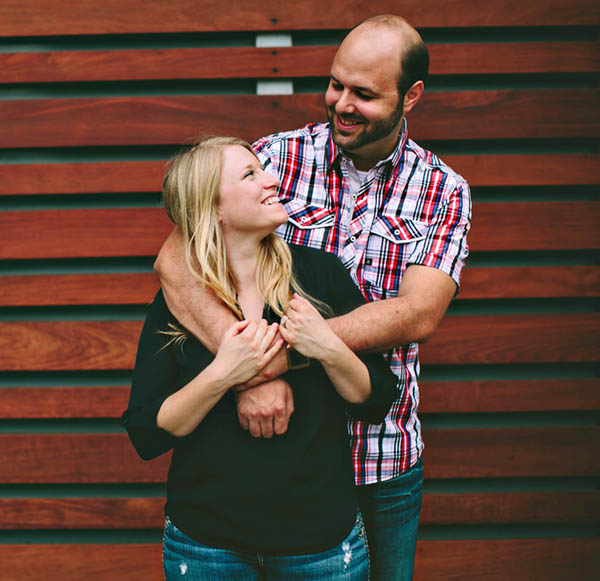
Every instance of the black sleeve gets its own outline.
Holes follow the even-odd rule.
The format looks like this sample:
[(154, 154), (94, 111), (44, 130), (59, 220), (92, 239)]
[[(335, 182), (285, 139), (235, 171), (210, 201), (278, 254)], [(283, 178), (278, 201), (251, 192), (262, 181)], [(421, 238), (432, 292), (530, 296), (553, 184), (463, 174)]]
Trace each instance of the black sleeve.
[[(300, 267), (298, 274), (300, 281), (305, 284), (305, 290), (317, 298), (326, 302), (331, 308), (335, 316), (344, 314), (366, 303), (362, 294), (337, 256), (322, 251), (294, 246), (290, 246)], [(378, 353), (368, 354), (358, 354), (359, 358), (366, 365), (370, 377), (372, 392), (368, 400), (361, 404), (351, 404), (343, 400), (353, 418), (371, 423), (382, 423), (392, 404), (398, 397), (398, 378), (390, 369), (382, 354)]]
[(158, 332), (169, 329), (169, 323), (176, 322), (168, 310), (161, 291), (159, 291), (150, 307), (140, 336), (128, 407), (121, 417), (130, 439), (139, 455), (145, 460), (149, 460), (162, 454), (173, 448), (178, 439), (158, 427), (156, 423), (157, 414), (164, 400), (175, 391), (178, 385), (179, 370), (172, 346), (164, 348), (170, 337)]

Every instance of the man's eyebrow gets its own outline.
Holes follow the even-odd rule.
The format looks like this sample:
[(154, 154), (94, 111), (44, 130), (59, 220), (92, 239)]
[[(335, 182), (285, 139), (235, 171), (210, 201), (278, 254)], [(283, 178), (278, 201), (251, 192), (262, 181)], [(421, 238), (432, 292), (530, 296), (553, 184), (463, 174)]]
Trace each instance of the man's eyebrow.
[[(368, 87), (357, 86), (353, 86), (353, 90), (361, 92), (366, 92), (375, 95), (376, 91)], [(336, 83), (343, 85), (343, 83), (336, 78), (331, 72), (330, 74), (330, 79), (334, 81)]]

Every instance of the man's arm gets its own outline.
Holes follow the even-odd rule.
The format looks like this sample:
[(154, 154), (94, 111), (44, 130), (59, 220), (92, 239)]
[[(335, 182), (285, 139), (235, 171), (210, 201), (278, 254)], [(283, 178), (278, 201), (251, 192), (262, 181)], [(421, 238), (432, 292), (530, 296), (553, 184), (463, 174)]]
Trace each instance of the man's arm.
[[(154, 267), (160, 279), (164, 297), (170, 311), (182, 325), (212, 352), (216, 353), (224, 333), (236, 320), (235, 316), (212, 292), (190, 273), (185, 261), (182, 234), (176, 227), (164, 243), (155, 262)], [(288, 422), (293, 410), (293, 399), (290, 387), (282, 380), (272, 381), (287, 370), (287, 360), (283, 349), (260, 374), (244, 387), (252, 388), (237, 394), (238, 412), (242, 426), (256, 436), (270, 437), (274, 434), (283, 434), (287, 429)], [(254, 387), (262, 383), (260, 390)]]
[(366, 304), (345, 315), (329, 320), (330, 324), (337, 335), (355, 352), (370, 352), (385, 351), (393, 347), (415, 342), (424, 343), (429, 339), (439, 324), (457, 290), (456, 284), (450, 276), (436, 268), (419, 265), (411, 265), (407, 269), (400, 285), (397, 297)]
[(172, 231), (162, 246), (153, 267), (159, 276), (165, 300), (170, 311), (180, 323), (213, 353), (215, 353), (226, 330), (236, 321), (235, 317), (210, 289), (206, 287), (190, 273), (185, 260), (183, 239), (180, 230), (176, 227)]

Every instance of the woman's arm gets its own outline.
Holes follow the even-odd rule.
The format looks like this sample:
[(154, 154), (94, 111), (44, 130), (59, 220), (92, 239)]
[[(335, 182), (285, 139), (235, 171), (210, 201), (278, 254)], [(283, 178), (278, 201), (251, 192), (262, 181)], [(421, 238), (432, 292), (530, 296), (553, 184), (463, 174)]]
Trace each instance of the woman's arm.
[(365, 402), (371, 396), (371, 383), (367, 366), (345, 344), (333, 331), (317, 310), (309, 301), (298, 295), (294, 295), (287, 312), (281, 321), (280, 330), (282, 336), (290, 345), (306, 357), (320, 361), (336, 390), (342, 398), (353, 404)]
[(214, 360), (190, 382), (164, 400), (157, 414), (157, 426), (176, 437), (182, 437), (191, 433), (200, 423), (226, 392), (229, 388), (246, 381), (268, 362), (281, 347), (282, 340), (272, 342), (278, 330), (278, 324), (268, 325), (264, 319), (258, 322), (245, 320), (234, 324), (226, 332), (220, 344)]

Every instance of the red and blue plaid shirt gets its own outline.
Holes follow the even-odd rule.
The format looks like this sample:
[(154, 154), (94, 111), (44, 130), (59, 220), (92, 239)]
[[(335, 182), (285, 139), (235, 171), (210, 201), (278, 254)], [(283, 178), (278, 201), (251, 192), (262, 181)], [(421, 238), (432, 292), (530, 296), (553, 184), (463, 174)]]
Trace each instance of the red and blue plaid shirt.
[[(468, 253), (466, 239), (471, 213), (469, 185), (433, 154), (408, 139), (405, 120), (398, 145), (387, 158), (377, 163), (367, 174), (354, 199), (350, 199), (348, 169), (349, 160), (333, 142), (328, 124), (310, 124), (298, 130), (267, 136), (253, 145), (266, 170), (281, 179), (280, 197), (289, 215), (289, 220), (278, 232), (290, 243), (308, 246), (337, 254), (368, 302), (395, 297), (407, 265), (418, 264), (439, 269), (451, 276), (458, 286), (461, 271)], [(418, 344), (395, 347), (386, 355), (389, 365), (398, 378), (398, 396), (383, 424), (373, 425), (351, 420), (349, 427), (357, 485), (363, 485), (392, 479), (416, 464), (423, 448), (420, 423), (417, 414), (419, 395), (417, 380), (419, 371)]]

